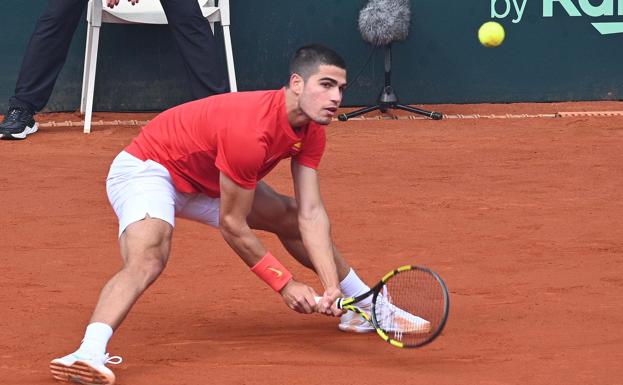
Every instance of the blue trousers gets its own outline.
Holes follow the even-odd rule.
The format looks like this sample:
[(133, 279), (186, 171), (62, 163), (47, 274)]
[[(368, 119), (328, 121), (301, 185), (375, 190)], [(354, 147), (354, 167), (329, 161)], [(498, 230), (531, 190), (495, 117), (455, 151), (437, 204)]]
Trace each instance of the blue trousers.
[[(34, 112), (39, 111), (47, 104), (59, 74), (66, 60), (72, 38), (88, 2), (87, 0), (49, 0), (46, 10), (38, 20), (23, 57), (14, 95), (9, 101), (9, 108), (19, 107), (28, 108)], [(226, 72), (221, 64), (219, 49), (208, 22), (203, 16), (197, 0), (161, 0), (173, 36), (185, 63), (192, 98), (198, 99), (217, 93), (227, 92), (228, 87)]]

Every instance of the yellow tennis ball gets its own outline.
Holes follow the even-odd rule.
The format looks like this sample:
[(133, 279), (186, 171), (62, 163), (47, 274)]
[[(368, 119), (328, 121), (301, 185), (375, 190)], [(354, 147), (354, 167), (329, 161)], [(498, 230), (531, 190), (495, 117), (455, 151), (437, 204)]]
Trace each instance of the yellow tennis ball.
[(505, 35), (505, 31), (501, 24), (494, 21), (489, 21), (482, 24), (478, 31), (478, 37), (481, 44), (486, 47), (496, 47), (500, 45), (504, 41)]

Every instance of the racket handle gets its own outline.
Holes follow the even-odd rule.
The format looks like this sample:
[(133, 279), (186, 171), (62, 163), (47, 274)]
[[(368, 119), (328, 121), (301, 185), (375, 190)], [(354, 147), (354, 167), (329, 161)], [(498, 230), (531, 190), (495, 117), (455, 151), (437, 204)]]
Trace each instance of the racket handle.
[[(342, 309), (342, 302), (343, 298), (339, 298), (335, 301), (335, 305), (338, 309)], [(318, 304), (319, 303), (322, 298), (323, 297), (317, 296), (314, 297), (316, 304)]]

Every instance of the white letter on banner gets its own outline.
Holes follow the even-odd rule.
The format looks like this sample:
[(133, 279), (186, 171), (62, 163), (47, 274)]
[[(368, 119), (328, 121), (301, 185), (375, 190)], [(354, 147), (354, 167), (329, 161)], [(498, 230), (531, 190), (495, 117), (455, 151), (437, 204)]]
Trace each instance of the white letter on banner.
[(523, 14), (524, 10), (525, 12), (525, 8), (527, 1), (528, 0), (522, 0), (522, 4), (520, 8), (516, 0), (513, 0), (513, 2), (515, 9), (517, 13), (517, 18), (512, 20), (513, 23), (518, 23), (521, 21)]
[(582, 10), (588, 15), (593, 17), (606, 16), (612, 16), (614, 13), (614, 7), (613, 0), (603, 0), (601, 6), (594, 6), (587, 0), (580, 0), (579, 3)]
[(553, 2), (559, 2), (567, 12), (569, 16), (581, 16), (581, 14), (570, 0), (543, 0), (543, 17), (553, 17)]
[(496, 6), (497, 0), (491, 0), (491, 18), (505, 18), (510, 12), (511, 7), (510, 4), (509, 0), (504, 0), (506, 4), (506, 11), (502, 14), (498, 14), (496, 8)]

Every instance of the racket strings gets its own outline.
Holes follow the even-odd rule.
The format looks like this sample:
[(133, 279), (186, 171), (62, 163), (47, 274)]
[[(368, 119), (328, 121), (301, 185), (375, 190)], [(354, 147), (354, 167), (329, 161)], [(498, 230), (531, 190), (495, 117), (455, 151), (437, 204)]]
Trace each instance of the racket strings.
[(374, 312), (379, 327), (385, 331), (391, 339), (401, 342), (407, 346), (415, 346), (420, 345), (431, 339), (445, 322), (446, 306), (445, 290), (433, 275), (428, 271), (415, 269), (400, 273), (388, 280), (386, 284), (375, 300)]

